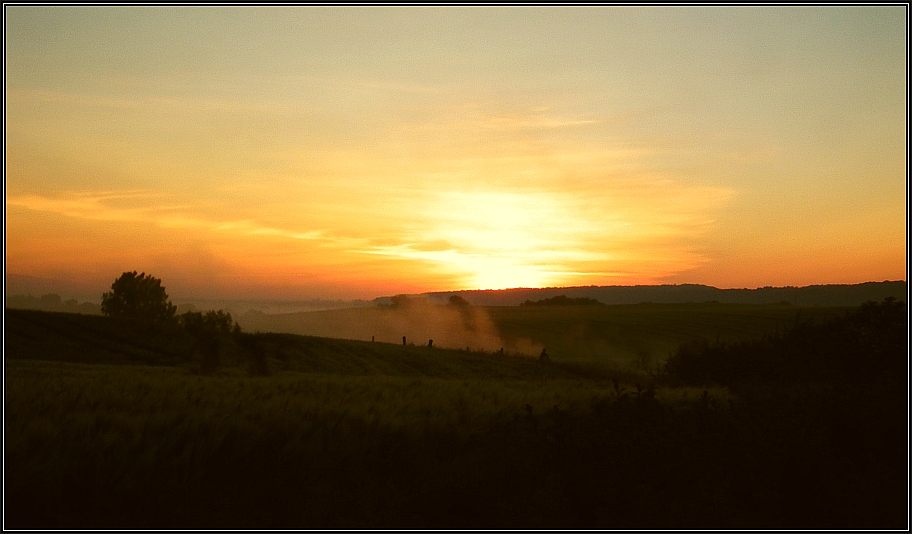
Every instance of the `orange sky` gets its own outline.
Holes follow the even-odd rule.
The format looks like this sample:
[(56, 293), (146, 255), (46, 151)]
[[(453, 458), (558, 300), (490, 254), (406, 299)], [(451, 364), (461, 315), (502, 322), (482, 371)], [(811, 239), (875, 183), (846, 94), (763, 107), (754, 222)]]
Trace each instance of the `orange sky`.
[(773, 7), (402, 8), (396, 7), (64, 7), (6, 6), (6, 272), (61, 280), (100, 293), (124, 270), (140, 270), (162, 278), (172, 297), (365, 298), (407, 292), (486, 288), (698, 282), (722, 288), (906, 280), (907, 6)]

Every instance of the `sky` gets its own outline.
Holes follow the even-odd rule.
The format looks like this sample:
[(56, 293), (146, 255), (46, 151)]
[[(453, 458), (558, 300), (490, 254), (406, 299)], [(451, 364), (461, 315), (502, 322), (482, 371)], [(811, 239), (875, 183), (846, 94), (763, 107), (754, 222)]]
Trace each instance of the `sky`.
[(123, 271), (142, 271), (161, 279), (172, 297), (365, 299), (402, 293), (498, 288), (697, 283), (723, 288), (852, 283), (907, 279), (907, 6), (781, 6), (397, 7), (5, 6), (6, 273), (54, 279), (101, 294)]

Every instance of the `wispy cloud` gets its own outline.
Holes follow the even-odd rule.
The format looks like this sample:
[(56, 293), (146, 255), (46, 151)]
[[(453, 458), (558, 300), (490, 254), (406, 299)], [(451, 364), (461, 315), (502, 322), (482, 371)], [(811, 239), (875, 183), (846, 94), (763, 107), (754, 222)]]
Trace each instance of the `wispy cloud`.
[(8, 206), (18, 206), (37, 211), (50, 212), (81, 219), (105, 221), (132, 221), (156, 219), (166, 220), (178, 217), (170, 215), (177, 211), (186, 210), (188, 206), (181, 204), (150, 204), (154, 201), (162, 199), (162, 195), (144, 191), (103, 191), (99, 192), (75, 192), (62, 194), (55, 196), (29, 195), (17, 195), (7, 196), (6, 202)]
[(468, 103), (450, 110), (451, 120), (447, 123), (463, 128), (478, 128), (485, 130), (524, 131), (562, 129), (598, 124), (603, 122), (601, 117), (596, 117), (557, 111), (545, 106), (524, 109), (504, 110), (496, 109), (496, 106)]
[(30, 90), (12, 89), (6, 92), (7, 102), (28, 102), (36, 104), (52, 104), (73, 107), (104, 108), (121, 111), (139, 111), (165, 108), (185, 112), (189, 110), (224, 113), (244, 113), (281, 114), (298, 113), (309, 110), (303, 107), (301, 102), (261, 99), (248, 99), (207, 96), (172, 96), (165, 93), (137, 92), (125, 93), (129, 96), (115, 96), (93, 93), (82, 93), (48, 90)]
[(483, 128), (500, 129), (549, 129), (564, 128), (594, 124), (601, 122), (593, 119), (582, 119), (550, 115), (541, 113), (523, 114), (515, 114), (503, 113), (501, 114), (493, 114), (482, 118), (478, 125)]
[(143, 222), (157, 225), (164, 228), (176, 228), (229, 233), (246, 236), (274, 236), (297, 240), (316, 241), (333, 241), (324, 230), (298, 231), (267, 226), (250, 219), (222, 220), (200, 217), (191, 214), (195, 211), (192, 205), (167, 203), (167, 196), (147, 191), (77, 192), (63, 193), (57, 196), (23, 195), (7, 196), (7, 206), (16, 206), (38, 211), (48, 212), (84, 220), (124, 222)]

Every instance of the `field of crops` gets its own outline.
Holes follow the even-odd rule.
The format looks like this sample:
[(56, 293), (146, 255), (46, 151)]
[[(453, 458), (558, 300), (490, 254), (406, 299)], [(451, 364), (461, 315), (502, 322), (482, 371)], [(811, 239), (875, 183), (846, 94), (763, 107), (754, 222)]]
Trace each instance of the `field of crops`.
[[(722, 386), (684, 384), (628, 366), (606, 365), (594, 350), (583, 355), (570, 350), (600, 338), (613, 350), (639, 350), (645, 341), (704, 335), (754, 336), (794, 318), (795, 310), (742, 306), (721, 313), (710, 306), (663, 305), (591, 310), (489, 310), (491, 319), (506, 335), (549, 343), (550, 362), (511, 353), (275, 334), (244, 334), (222, 351), (219, 368), (203, 374), (198, 357), (175, 332), (150, 330), (101, 317), (7, 309), (5, 339), (6, 528), (784, 528), (894, 525), (904, 495), (894, 491), (885, 498), (882, 491), (895, 465), (893, 426), (885, 430), (864, 410), (885, 410), (884, 400), (858, 403), (826, 383), (743, 399)], [(871, 436), (870, 451), (856, 452), (834, 445), (832, 425), (819, 422), (859, 413), (839, 428)], [(582, 324), (618, 325), (599, 330)], [(560, 331), (584, 333), (562, 339)]]

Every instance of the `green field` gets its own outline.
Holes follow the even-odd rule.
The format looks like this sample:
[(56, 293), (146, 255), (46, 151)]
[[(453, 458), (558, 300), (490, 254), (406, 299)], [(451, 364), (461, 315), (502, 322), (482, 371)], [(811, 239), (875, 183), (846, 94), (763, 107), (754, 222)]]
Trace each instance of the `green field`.
[[(662, 351), (680, 339), (756, 337), (795, 322), (795, 308), (700, 304), (555, 309), (489, 308), (486, 315), (506, 339), (548, 344), (550, 363), (520, 353), (457, 349), (270, 333), (244, 333), (222, 344), (218, 368), (203, 373), (200, 356), (179, 330), (148, 327), (104, 317), (7, 309), (5, 320), (5, 528), (216, 528), (888, 528), (901, 523), (906, 500), (896, 469), (904, 426), (902, 406), (858, 387), (825, 383), (786, 385), (757, 392), (682, 382), (636, 365), (636, 351)], [(805, 309), (802, 316), (843, 315), (845, 310)]]
[(585, 363), (641, 371), (662, 361), (682, 343), (701, 338), (725, 341), (753, 338), (783, 330), (795, 324), (796, 318), (822, 320), (843, 315), (848, 307), (795, 307), (787, 305), (768, 305), (701, 303), (697, 304), (647, 304), (604, 306), (493, 306), (472, 308), (474, 324), (466, 324), (459, 312), (445, 306), (428, 306), (416, 312), (393, 310), (379, 307), (269, 315), (265, 314), (243, 316), (238, 322), (248, 331), (281, 332), (337, 338), (368, 340), (373, 336), (378, 340), (395, 343), (404, 335), (412, 342), (422, 344), (433, 338), (436, 346), (492, 351), (500, 350), (537, 356), (544, 347), (554, 361)]

